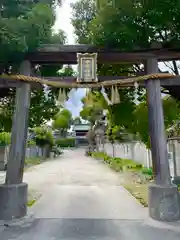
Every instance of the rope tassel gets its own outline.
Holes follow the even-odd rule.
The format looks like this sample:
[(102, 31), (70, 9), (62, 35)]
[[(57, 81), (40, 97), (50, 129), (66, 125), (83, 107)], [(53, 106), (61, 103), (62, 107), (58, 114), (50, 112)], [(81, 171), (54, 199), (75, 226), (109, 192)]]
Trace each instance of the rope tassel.
[(116, 104), (120, 103), (120, 97), (119, 93), (118, 88), (119, 87), (115, 86), (114, 97), (114, 104)]
[(58, 100), (59, 103), (62, 104), (66, 101), (66, 93), (64, 89), (60, 89), (59, 91)]
[(115, 104), (115, 91), (113, 85), (111, 88), (111, 101), (112, 105)]
[(121, 103), (120, 102), (120, 97), (119, 92), (117, 86), (113, 87), (115, 86), (112, 86), (111, 91), (111, 99), (112, 105), (115, 104)]

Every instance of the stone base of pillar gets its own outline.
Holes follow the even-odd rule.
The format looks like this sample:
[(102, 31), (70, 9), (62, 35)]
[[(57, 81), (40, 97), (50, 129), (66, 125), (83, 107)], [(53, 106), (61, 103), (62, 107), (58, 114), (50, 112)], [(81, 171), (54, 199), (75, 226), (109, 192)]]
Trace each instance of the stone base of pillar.
[(5, 185), (7, 184), (0, 185), (0, 220), (11, 220), (16, 218), (20, 218), (24, 217), (27, 213), (27, 199), (28, 193), (27, 188), (28, 188), (26, 183), (20, 183), (22, 184)]
[(180, 197), (177, 186), (176, 185), (172, 185), (166, 186), (153, 184), (149, 186), (149, 213), (150, 217), (154, 219), (154, 220), (171, 222), (180, 220)]
[(177, 184), (175, 185), (180, 184), (180, 176), (175, 176), (173, 180), (173, 184)]

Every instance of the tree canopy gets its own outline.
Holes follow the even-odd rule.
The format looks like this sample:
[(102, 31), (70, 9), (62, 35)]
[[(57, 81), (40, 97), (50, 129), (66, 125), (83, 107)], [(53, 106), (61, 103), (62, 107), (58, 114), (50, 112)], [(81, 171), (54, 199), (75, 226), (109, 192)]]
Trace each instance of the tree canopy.
[(95, 124), (96, 120), (100, 119), (102, 115), (103, 111), (103, 105), (106, 104), (103, 97), (102, 98), (102, 94), (98, 92), (93, 92), (89, 91), (83, 99), (82, 98), (83, 107), (80, 113), (81, 118), (84, 120), (88, 121), (93, 125)]
[[(72, 23), (75, 29), (75, 33), (77, 37), (77, 42), (82, 44), (86, 43), (109, 48), (114, 48), (122, 50), (129, 50), (143, 48), (148, 48), (152, 46), (156, 47), (160, 45), (166, 47), (178, 47), (180, 38), (180, 0), (167, 0), (145, 1), (139, 0), (135, 1), (97, 0), (79, 0), (72, 5), (73, 14)], [(113, 128), (111, 132), (124, 131), (139, 138), (149, 147), (148, 118), (145, 91), (139, 88), (128, 88), (119, 90), (121, 102), (112, 106), (105, 106), (101, 105), (102, 108), (108, 109), (108, 122), (109, 128)], [(130, 75), (143, 69), (141, 65), (120, 65), (98, 65), (98, 75)], [(163, 103), (165, 118), (165, 127), (168, 128), (176, 120), (180, 118), (179, 102), (168, 96), (163, 99)], [(84, 104), (81, 116), (91, 118), (94, 112), (94, 107), (92, 108)], [(176, 61), (165, 63), (175, 74), (179, 74), (179, 67)], [(97, 102), (102, 103), (99, 95), (94, 102), (96, 104)], [(111, 92), (107, 92), (109, 96)]]
[(67, 109), (63, 109), (61, 110), (55, 115), (54, 120), (52, 125), (54, 129), (58, 130), (60, 131), (62, 136), (65, 136), (67, 131), (70, 127), (72, 122), (72, 116), (71, 112)]
[[(61, 30), (55, 34), (52, 31), (55, 19), (54, 9), (56, 4), (60, 4), (62, 1), (48, 0), (31, 0), (27, 1), (11, 0), (6, 1), (2, 0), (0, 4), (1, 13), (0, 16), (0, 47), (1, 51), (0, 58), (0, 73), (7, 72), (18, 73), (20, 63), (23, 59), (25, 52), (32, 51), (36, 49), (40, 44), (49, 43), (65, 43), (66, 39), (65, 33)], [(29, 124), (30, 128), (39, 126), (52, 118), (59, 110), (56, 105), (56, 99), (58, 94), (58, 90), (54, 88), (49, 88), (42, 86), (42, 89), (36, 89), (31, 91), (31, 102), (29, 118)], [(11, 131), (13, 108), (14, 110), (15, 89), (2, 89), (0, 96), (0, 131)], [(35, 74), (45, 76), (56, 76), (69, 74), (65, 68), (59, 74), (59, 71), (63, 66), (34, 66), (33, 70)]]
[(55, 1), (51, 0), (47, 0), (45, 1), (41, 0), (33, 1), (35, 0), (25, 1), (14, 0), (10, 0), (1, 2), (0, 27), (0, 42), (1, 54), (0, 58), (1, 66), (1, 72), (9, 70), (10, 67), (9, 62), (11, 62), (11, 66), (12, 72), (17, 72), (19, 67), (19, 63), (23, 58), (25, 52), (35, 50), (38, 45), (44, 43), (49, 43), (57, 41), (60, 42), (64, 41), (64, 34), (61, 30), (57, 35), (52, 36), (52, 27), (54, 23), (55, 19), (53, 8)]

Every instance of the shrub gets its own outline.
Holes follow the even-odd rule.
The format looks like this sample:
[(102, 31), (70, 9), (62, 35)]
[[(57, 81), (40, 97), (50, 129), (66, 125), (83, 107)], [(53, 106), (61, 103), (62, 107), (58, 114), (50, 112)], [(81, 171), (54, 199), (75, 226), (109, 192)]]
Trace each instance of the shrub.
[(0, 135), (0, 146), (5, 146), (10, 144), (11, 140), (11, 134), (7, 132), (1, 132)]
[(103, 159), (105, 158), (106, 154), (102, 152), (93, 152), (92, 155), (94, 158)]
[(45, 127), (37, 127), (33, 129), (33, 131), (35, 134), (34, 140), (38, 146), (42, 147), (46, 145), (54, 146), (52, 145), (54, 145), (54, 141), (52, 131), (49, 129)]
[(112, 159), (110, 156), (106, 155), (105, 154), (104, 160), (105, 162), (109, 163), (113, 160)]
[(113, 158), (114, 161), (119, 164), (122, 164), (122, 159), (118, 158)]
[(34, 146), (36, 145), (36, 142), (35, 141), (31, 139), (32, 140), (28, 140), (27, 143), (27, 147)]
[(29, 166), (33, 165), (37, 165), (41, 163), (41, 158), (37, 157), (33, 157), (35, 158), (32, 157), (30, 158), (26, 158), (25, 161), (25, 165)]
[(117, 172), (122, 171), (123, 170), (123, 166), (121, 161), (119, 160), (121, 159), (113, 159), (112, 157), (112, 161), (110, 163), (110, 167)]
[(143, 168), (141, 171), (142, 174), (152, 176), (153, 174), (152, 168)]
[(86, 151), (86, 156), (92, 156), (92, 152), (90, 151)]
[(136, 163), (135, 161), (127, 159), (123, 159), (115, 157), (114, 158), (109, 156), (105, 153), (101, 152), (93, 152), (92, 155), (92, 157), (99, 159), (103, 159), (112, 169), (118, 172), (119, 171), (121, 171), (125, 169), (138, 170), (138, 171), (143, 168), (142, 164)]
[(122, 165), (126, 168), (128, 169), (137, 170), (141, 169), (143, 167), (142, 164), (136, 163), (135, 161), (127, 159), (123, 159), (122, 161), (123, 161)]
[(56, 145), (62, 148), (71, 147), (75, 147), (76, 146), (75, 139), (73, 138), (63, 138), (65, 139), (60, 139), (56, 140)]

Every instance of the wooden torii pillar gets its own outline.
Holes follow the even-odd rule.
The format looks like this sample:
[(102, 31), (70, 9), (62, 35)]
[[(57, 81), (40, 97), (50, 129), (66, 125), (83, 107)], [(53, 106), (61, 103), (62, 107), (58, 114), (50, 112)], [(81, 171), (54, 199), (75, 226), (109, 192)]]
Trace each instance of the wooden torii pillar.
[[(148, 107), (149, 129), (151, 146), (153, 166), (155, 177), (155, 183), (149, 186), (149, 213), (152, 218), (156, 220), (163, 221), (176, 221), (180, 219), (180, 213), (179, 194), (177, 186), (172, 184), (171, 182), (169, 166), (168, 158), (167, 145), (165, 134), (164, 120), (162, 103), (161, 94), (161, 87), (159, 79), (152, 79), (146, 81), (147, 96)], [(147, 74), (156, 73), (158, 72), (158, 61), (155, 57), (147, 61), (145, 66)]]
[[(12, 130), (10, 151), (9, 154), (7, 168), (6, 179), (5, 184), (0, 185), (0, 220), (10, 220), (14, 218), (21, 218), (27, 214), (27, 195), (28, 197), (27, 188), (27, 184), (22, 182), (23, 178), (23, 174), (25, 158), (26, 143), (27, 139), (28, 125), (28, 116), (30, 104), (30, 99), (31, 87), (29, 83), (23, 83), (16, 87), (16, 93), (15, 108), (13, 118)], [(29, 61), (24, 61), (20, 67), (20, 74), (30, 76), (31, 72), (31, 65)]]

